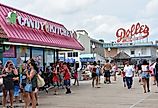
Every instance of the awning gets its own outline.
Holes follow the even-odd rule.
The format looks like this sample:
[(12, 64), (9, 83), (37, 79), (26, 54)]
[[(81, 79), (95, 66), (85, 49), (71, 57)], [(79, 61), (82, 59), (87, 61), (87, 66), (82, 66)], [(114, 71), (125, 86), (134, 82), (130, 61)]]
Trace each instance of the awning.
[[(7, 36), (1, 36), (0, 37), (0, 38), (4, 37), (8, 39), (9, 42), (23, 43), (28, 44), (41, 45), (55, 47), (71, 49), (80, 50), (84, 50), (83, 46), (74, 38), (62, 24), (60, 24), (44, 19), (21, 11), (4, 5), (0, 4), (0, 25), (2, 29), (3, 29)], [(12, 14), (13, 12), (17, 13), (13, 15)], [(8, 18), (10, 22), (12, 23), (8, 22)], [(41, 25), (41, 26), (39, 25), (40, 23)], [(67, 35), (68, 33), (70, 34), (68, 35)], [(19, 21), (18, 23), (16, 22)], [(37, 28), (39, 29), (34, 29)], [(9, 19), (8, 17), (9, 15)], [(16, 17), (16, 21), (15, 19)], [(24, 23), (25, 21), (25, 25)], [(50, 28), (51, 26), (51, 30)], [(4, 33), (2, 34), (4, 35)], [(65, 35), (66, 33), (66, 36)]]

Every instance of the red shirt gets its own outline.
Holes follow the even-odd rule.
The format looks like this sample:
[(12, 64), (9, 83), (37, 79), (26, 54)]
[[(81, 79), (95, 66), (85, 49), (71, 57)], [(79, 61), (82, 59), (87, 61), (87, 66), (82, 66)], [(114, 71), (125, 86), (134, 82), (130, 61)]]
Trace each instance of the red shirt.
[(64, 69), (64, 80), (70, 80), (70, 76), (71, 77), (68, 69)]
[(59, 80), (57, 73), (53, 73), (53, 80), (52, 78), (53, 82), (58, 82)]

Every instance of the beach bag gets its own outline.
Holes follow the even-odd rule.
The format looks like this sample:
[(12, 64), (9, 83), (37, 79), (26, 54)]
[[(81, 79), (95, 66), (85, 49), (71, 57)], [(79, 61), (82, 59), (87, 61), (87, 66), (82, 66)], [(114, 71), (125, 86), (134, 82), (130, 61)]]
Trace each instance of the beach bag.
[(43, 87), (45, 84), (45, 82), (43, 78), (38, 74), (37, 77), (37, 83), (38, 87)]
[(26, 84), (25, 89), (24, 87), (25, 92), (32, 92), (32, 86), (31, 82), (30, 82)]

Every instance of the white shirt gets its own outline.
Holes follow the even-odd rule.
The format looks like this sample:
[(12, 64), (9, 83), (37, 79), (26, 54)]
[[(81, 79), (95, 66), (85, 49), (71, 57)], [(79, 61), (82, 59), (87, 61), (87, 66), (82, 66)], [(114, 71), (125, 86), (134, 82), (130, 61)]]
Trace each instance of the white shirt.
[(132, 66), (128, 65), (130, 66), (125, 65), (124, 70), (126, 78), (127, 77), (132, 77), (133, 75), (133, 70), (134, 70)]

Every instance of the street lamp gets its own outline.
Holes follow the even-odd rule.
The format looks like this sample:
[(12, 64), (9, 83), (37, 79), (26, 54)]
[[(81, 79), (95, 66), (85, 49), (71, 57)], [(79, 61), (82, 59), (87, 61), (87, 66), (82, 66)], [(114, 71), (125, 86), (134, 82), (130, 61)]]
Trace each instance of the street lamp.
[(94, 51), (95, 47), (94, 42), (92, 45), (93, 57), (93, 61), (95, 61), (94, 55)]

